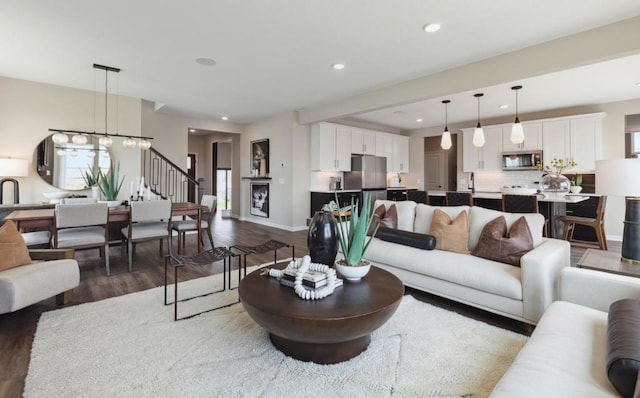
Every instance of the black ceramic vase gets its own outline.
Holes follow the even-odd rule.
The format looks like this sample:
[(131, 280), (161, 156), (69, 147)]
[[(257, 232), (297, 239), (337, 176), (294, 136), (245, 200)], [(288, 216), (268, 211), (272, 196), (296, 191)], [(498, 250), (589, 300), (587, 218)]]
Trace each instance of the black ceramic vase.
[(307, 242), (309, 254), (312, 262), (333, 266), (338, 250), (338, 238), (336, 229), (337, 225), (336, 221), (331, 212), (325, 211), (317, 211), (314, 215), (310, 223), (308, 231)]

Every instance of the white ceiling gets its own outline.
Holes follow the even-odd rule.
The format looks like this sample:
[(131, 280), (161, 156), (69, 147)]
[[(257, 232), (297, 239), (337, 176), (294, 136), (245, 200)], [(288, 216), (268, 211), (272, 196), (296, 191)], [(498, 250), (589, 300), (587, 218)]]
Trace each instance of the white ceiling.
[[(384, 87), (640, 15), (640, 0), (548, 0), (526, 1), (500, 0), (348, 0), (240, 0), (230, 1), (88, 0), (5, 0), (0, 3), (0, 75), (15, 78), (94, 90), (94, 62), (123, 69), (119, 76), (119, 93), (166, 105), (159, 111), (217, 119), (225, 115), (233, 123), (249, 123), (280, 112), (328, 104)], [(520, 113), (559, 107), (640, 98), (640, 55), (515, 82), (526, 86), (520, 93)], [(441, 124), (444, 119), (441, 98), (355, 116), (361, 119), (402, 129)], [(509, 88), (514, 81), (498, 87), (477, 87), (486, 94), (482, 101), (482, 117), (512, 114), (514, 97)], [(450, 122), (475, 119), (475, 100), (470, 92), (450, 95)], [(438, 33), (427, 34), (420, 28), (431, 21), (443, 24)], [(199, 57), (213, 58), (217, 65), (206, 67), (194, 62)], [(330, 66), (337, 61), (347, 64), (343, 71), (335, 71)], [(498, 104), (512, 104), (510, 109), (498, 110)], [(425, 119), (420, 125), (415, 122), (417, 117)]]

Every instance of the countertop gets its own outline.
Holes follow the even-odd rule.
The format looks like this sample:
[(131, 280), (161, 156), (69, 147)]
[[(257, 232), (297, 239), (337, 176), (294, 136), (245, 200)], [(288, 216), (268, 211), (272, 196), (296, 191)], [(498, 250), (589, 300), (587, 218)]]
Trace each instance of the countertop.
[[(538, 201), (543, 202), (576, 203), (581, 202), (587, 200), (590, 196), (594, 196), (596, 194), (568, 194), (565, 196), (556, 196), (546, 197), (542, 194), (538, 194)], [(489, 199), (502, 200), (502, 192), (488, 192), (476, 191), (472, 196), (479, 199)], [(444, 191), (428, 191), (429, 196), (445, 196), (446, 192)]]

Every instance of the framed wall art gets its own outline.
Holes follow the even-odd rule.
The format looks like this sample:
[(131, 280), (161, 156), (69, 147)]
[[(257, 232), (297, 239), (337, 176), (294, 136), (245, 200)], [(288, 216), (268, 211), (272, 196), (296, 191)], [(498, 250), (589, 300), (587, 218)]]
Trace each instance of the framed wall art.
[(252, 183), (251, 186), (250, 207), (251, 205), (250, 214), (252, 215), (269, 218), (269, 183)]
[(251, 164), (250, 171), (252, 177), (267, 177), (269, 173), (269, 139), (265, 139), (261, 140), (251, 141)]

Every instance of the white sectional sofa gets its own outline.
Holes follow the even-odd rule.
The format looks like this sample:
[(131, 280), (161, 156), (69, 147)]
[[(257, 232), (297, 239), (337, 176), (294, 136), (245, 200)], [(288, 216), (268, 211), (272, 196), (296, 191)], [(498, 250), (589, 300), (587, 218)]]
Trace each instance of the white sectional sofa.
[[(562, 269), (560, 300), (551, 304), (541, 319), (530, 339), (520, 352), (506, 373), (496, 386), (490, 396), (494, 398), (532, 397), (621, 397), (609, 381), (606, 371), (607, 351), (607, 312), (611, 303), (624, 298), (640, 298), (640, 279), (590, 270), (574, 268)], [(640, 393), (636, 385), (636, 394)]]
[(505, 213), (474, 206), (439, 207), (420, 204), (410, 201), (376, 201), (375, 208), (384, 203), (386, 208), (396, 204), (398, 216), (398, 229), (428, 234), (434, 210), (438, 207), (453, 219), (462, 211), (468, 212), (469, 230), (468, 250), (472, 250), (477, 243), (484, 225), (499, 216), (504, 214), (508, 227), (521, 216), (525, 216), (533, 236), (534, 249), (522, 256), (519, 267), (470, 255), (438, 250), (423, 250), (374, 238), (364, 257), (375, 265), (391, 272), (400, 278), (405, 285), (531, 324), (536, 324), (547, 307), (558, 298), (560, 270), (570, 265), (570, 245), (566, 241), (542, 238), (544, 218), (541, 214), (519, 214)]

